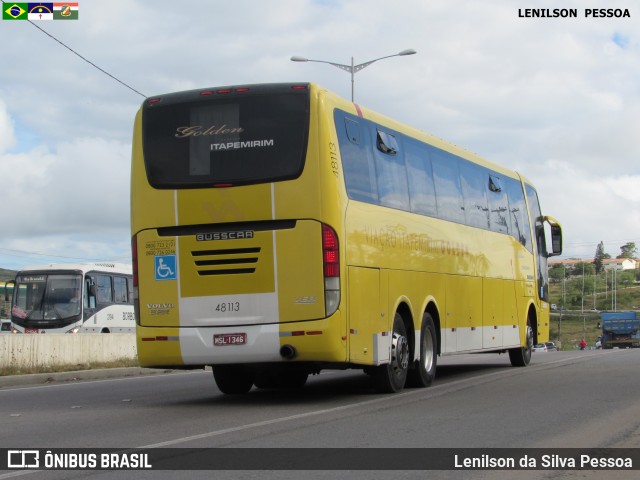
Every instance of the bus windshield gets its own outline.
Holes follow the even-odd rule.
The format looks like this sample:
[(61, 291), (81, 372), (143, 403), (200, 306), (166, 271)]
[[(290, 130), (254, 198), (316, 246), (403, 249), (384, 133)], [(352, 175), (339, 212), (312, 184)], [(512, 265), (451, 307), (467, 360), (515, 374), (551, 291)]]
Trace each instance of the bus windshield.
[(37, 327), (61, 327), (77, 320), (82, 311), (81, 297), (82, 287), (82, 274), (44, 274), (30, 273), (26, 275), (19, 275), (16, 279), (14, 304), (12, 314), (14, 322), (26, 328)]
[(227, 96), (219, 92), (191, 92), (164, 96), (156, 102), (146, 102), (142, 116), (142, 129), (145, 166), (150, 184), (156, 188), (201, 188), (270, 182), (295, 178), (301, 174), (305, 160), (309, 114), (309, 96), (307, 88), (296, 89), (272, 86), (276, 91), (263, 92), (248, 88), (242, 93)]

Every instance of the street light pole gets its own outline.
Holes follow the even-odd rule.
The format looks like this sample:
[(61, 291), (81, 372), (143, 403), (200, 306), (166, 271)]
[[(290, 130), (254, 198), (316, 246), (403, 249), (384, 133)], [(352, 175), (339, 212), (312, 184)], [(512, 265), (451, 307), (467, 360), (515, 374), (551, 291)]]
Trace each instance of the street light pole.
[(352, 56), (350, 65), (341, 64), (327, 61), (309, 59), (305, 57), (297, 56), (292, 56), (290, 60), (296, 62), (312, 62), (329, 64), (350, 73), (351, 77), (351, 101), (354, 102), (354, 86), (355, 82), (354, 77), (356, 73), (377, 61), (392, 57), (412, 55), (418, 53), (413, 49), (407, 49), (395, 54), (377, 58), (354, 66), (354, 59)]

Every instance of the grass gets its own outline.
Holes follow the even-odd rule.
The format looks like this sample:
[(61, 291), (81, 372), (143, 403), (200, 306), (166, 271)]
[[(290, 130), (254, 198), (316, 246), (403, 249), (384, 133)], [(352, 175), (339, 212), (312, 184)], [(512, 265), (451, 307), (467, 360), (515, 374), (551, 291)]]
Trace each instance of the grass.
[(138, 359), (123, 359), (109, 362), (100, 362), (83, 364), (63, 365), (45, 366), (27, 367), (13, 366), (9, 365), (0, 367), (0, 376), (18, 375), (29, 374), (66, 372), (80, 370), (86, 370), (112, 368), (135, 367), (139, 366), (137, 360)]
[(550, 341), (554, 342), (559, 346), (561, 350), (570, 350), (577, 349), (580, 342), (584, 338), (590, 347), (594, 347), (597, 337), (602, 334), (601, 329), (597, 327), (600, 320), (600, 314), (588, 312), (583, 315), (581, 313), (563, 314), (562, 317), (558, 314), (552, 314), (550, 321)]
[[(605, 293), (604, 282), (597, 285), (594, 303), (593, 280), (586, 281), (584, 303), (582, 296), (582, 277), (570, 277), (565, 284), (565, 294), (563, 295), (561, 282), (550, 282), (550, 304), (563, 305), (563, 297), (566, 301), (567, 311), (561, 312), (552, 312), (550, 322), (550, 340), (560, 344), (562, 351), (576, 349), (583, 337), (590, 347), (594, 346), (596, 339), (602, 333), (598, 325), (601, 320), (600, 311), (611, 311), (611, 290)], [(637, 306), (640, 306), (640, 287), (634, 282), (628, 282), (628, 284), (619, 286), (616, 293), (616, 311), (628, 311), (637, 310)], [(595, 303), (598, 311), (587, 310), (593, 308)], [(585, 312), (581, 311), (584, 304)], [(592, 290), (588, 291), (590, 285)]]

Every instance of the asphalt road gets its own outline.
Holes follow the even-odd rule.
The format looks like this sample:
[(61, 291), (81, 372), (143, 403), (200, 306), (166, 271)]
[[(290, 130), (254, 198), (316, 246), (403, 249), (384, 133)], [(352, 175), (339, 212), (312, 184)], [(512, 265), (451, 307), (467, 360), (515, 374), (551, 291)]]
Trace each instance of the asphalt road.
[[(79, 381), (55, 381), (40, 385), (0, 388), (0, 445), (4, 448), (132, 448), (137, 447), (336, 448), (543, 448), (640, 447), (640, 349), (624, 350), (534, 353), (532, 365), (526, 368), (512, 368), (506, 355), (469, 355), (441, 358), (435, 385), (426, 389), (408, 389), (392, 396), (375, 393), (367, 376), (358, 371), (328, 371), (310, 378), (305, 388), (295, 391), (255, 390), (244, 396), (225, 396), (217, 390), (210, 371)], [(297, 471), (209, 472), (28, 472), (0, 472), (0, 480), (24, 474), (28, 478), (150, 478), (301, 478)], [(603, 472), (477, 472), (351, 471), (347, 478), (597, 478), (602, 478)], [(344, 478), (338, 471), (314, 471), (303, 473), (303, 478)], [(606, 472), (604, 478), (637, 478), (637, 472)]]

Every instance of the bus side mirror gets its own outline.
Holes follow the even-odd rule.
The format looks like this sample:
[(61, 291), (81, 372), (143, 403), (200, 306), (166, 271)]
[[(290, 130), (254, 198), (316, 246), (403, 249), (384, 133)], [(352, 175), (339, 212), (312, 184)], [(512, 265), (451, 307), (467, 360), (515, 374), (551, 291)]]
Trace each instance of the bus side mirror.
[(88, 298), (86, 299), (85, 300), (89, 309), (95, 309), (96, 307), (96, 297), (97, 291), (96, 286), (92, 279), (88, 278), (87, 280), (87, 284)]
[(562, 235), (562, 230), (561, 226), (558, 221), (554, 218), (549, 216), (545, 216), (544, 219), (545, 225), (548, 225), (549, 229), (545, 228), (545, 232), (549, 231), (552, 249), (551, 252), (547, 252), (547, 257), (556, 256), (562, 254), (562, 246), (563, 242)]

